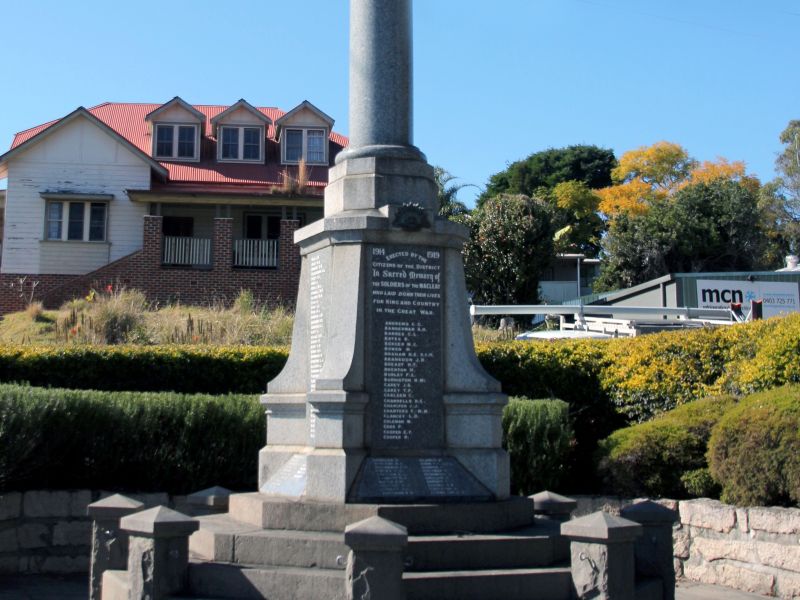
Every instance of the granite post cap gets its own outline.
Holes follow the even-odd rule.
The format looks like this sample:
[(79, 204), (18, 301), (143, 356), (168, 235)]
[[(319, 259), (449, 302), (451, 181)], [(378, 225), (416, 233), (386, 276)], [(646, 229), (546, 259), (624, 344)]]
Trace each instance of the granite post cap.
[(677, 521), (679, 517), (676, 511), (656, 502), (649, 500), (645, 500), (626, 507), (621, 510), (621, 516), (626, 519), (642, 524), (671, 524)]
[(575, 541), (583, 541), (591, 543), (616, 543), (632, 541), (642, 533), (643, 527), (638, 523), (600, 511), (589, 515), (570, 521), (561, 524), (561, 535)]
[(187, 496), (187, 502), (192, 505), (199, 506), (204, 506), (216, 508), (227, 508), (229, 503), (229, 498), (232, 492), (228, 489), (220, 486), (214, 486), (193, 493)]
[(407, 544), (408, 535), (406, 527), (379, 516), (374, 516), (346, 526), (344, 540), (346, 545), (355, 551), (395, 551), (404, 548)]
[(571, 498), (546, 490), (530, 496), (534, 503), (534, 513), (539, 514), (570, 514), (577, 506), (577, 501)]
[(199, 522), (195, 519), (163, 506), (160, 506), (123, 517), (120, 522), (121, 528), (131, 534), (149, 537), (162, 538), (188, 536), (199, 528)]
[(92, 503), (87, 506), (87, 513), (93, 520), (111, 520), (118, 519), (139, 511), (143, 509), (144, 504), (141, 502), (120, 494), (115, 494)]

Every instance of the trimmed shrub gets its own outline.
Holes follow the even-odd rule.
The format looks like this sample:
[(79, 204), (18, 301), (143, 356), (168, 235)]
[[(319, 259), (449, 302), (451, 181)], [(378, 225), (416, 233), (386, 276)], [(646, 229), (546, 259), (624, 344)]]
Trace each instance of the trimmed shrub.
[(635, 425), (616, 431), (600, 444), (599, 469), (607, 488), (621, 495), (682, 498), (696, 493), (701, 483), (698, 474), (688, 475), (689, 489), (683, 481), (687, 474), (706, 467), (706, 452), (711, 430), (723, 415), (735, 405), (735, 399), (729, 396), (707, 398), (685, 405), (664, 414), (649, 422)]
[(564, 479), (561, 489), (566, 493), (581, 492), (595, 488), (596, 465), (593, 459), (598, 441), (625, 424), (602, 390), (599, 379), (605, 341), (578, 340), (563, 342), (518, 342), (487, 344), (478, 344), (476, 348), (479, 359), (485, 369), (502, 383), (504, 391), (511, 395), (535, 398), (558, 398), (568, 403), (571, 422), (574, 429), (575, 445), (569, 477)]
[(101, 392), (35, 388), (14, 385), (0, 385), (0, 486), (0, 490), (89, 488), (123, 491), (166, 491), (172, 493), (185, 493), (219, 484), (234, 489), (256, 489), (257, 454), (265, 439), (265, 418), (256, 396), (214, 396), (164, 393)]
[(758, 393), (743, 399), (738, 406), (727, 413), (714, 428), (709, 444), (708, 461), (712, 475), (722, 486), (721, 500), (729, 503), (747, 505), (800, 504), (800, 385), (788, 385), (779, 388)]
[(514, 494), (529, 495), (545, 489), (559, 489), (569, 469), (570, 455), (574, 440), (569, 417), (569, 405), (561, 400), (534, 400), (523, 398), (511, 398), (503, 413), (503, 444), (510, 454), (511, 476), (511, 489)]
[(721, 488), (718, 483), (714, 480), (708, 468), (701, 468), (684, 473), (681, 477), (681, 482), (689, 496), (694, 497), (705, 497), (718, 498), (721, 492)]
[(276, 376), (285, 363), (288, 351), (281, 348), (241, 346), (226, 347), (208, 346), (89, 346), (75, 345), (62, 347), (50, 346), (0, 346), (0, 382), (25, 382), (33, 386), (120, 391), (170, 391), (184, 393), (207, 393), (211, 394), (240, 393), (256, 394), (265, 392), (267, 382)]
[(623, 338), (609, 341), (604, 354), (599, 378), (601, 387), (619, 412), (630, 422), (642, 422), (693, 399), (721, 393), (718, 383), (725, 372), (726, 364), (725, 358), (728, 344), (717, 329), (699, 329), (694, 331), (666, 332), (638, 337), (633, 340)]

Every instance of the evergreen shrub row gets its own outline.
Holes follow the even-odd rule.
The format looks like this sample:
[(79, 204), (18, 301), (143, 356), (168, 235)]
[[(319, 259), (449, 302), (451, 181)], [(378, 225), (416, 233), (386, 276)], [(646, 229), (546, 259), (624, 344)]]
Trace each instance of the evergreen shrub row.
[(793, 384), (755, 393), (737, 401), (731, 396), (711, 397), (682, 406), (651, 421), (616, 431), (600, 444), (600, 468), (608, 488), (625, 495), (643, 495), (661, 497), (718, 496), (725, 502), (742, 505), (800, 505), (800, 385)]
[[(681, 498), (689, 496), (713, 494), (715, 488), (697, 490), (697, 485), (702, 476), (696, 471), (707, 468), (706, 453), (711, 431), (725, 412), (735, 405), (735, 399), (731, 395), (705, 398), (682, 406), (662, 414), (652, 420), (615, 431), (599, 445), (599, 468), (605, 488), (621, 495)], [(690, 481), (691, 489), (687, 489), (686, 480)]]
[(569, 473), (575, 439), (569, 416), (569, 405), (565, 402), (555, 399), (541, 399), (533, 400), (523, 397), (510, 399), (503, 412), (503, 445), (510, 454), (511, 482), (511, 494), (530, 495), (546, 489), (561, 489)]
[(255, 395), (212, 396), (138, 392), (107, 392), (42, 388), (3, 384), (0, 391), (0, 490), (53, 489), (103, 489), (121, 491), (164, 491), (172, 493), (187, 493), (215, 485), (236, 489), (256, 489), (257, 455), (265, 439), (265, 416)]
[(800, 385), (791, 385), (765, 391), (748, 396), (723, 416), (713, 430), (709, 441), (708, 459), (711, 476), (722, 485), (721, 499), (726, 502), (745, 505), (768, 505), (773, 504), (800, 505)]
[[(565, 400), (594, 428), (617, 412), (630, 422), (644, 421), (686, 402), (705, 396), (728, 393), (740, 395), (800, 380), (800, 313), (785, 317), (727, 327), (665, 333), (612, 340), (572, 340), (552, 342), (509, 342), (477, 344), (478, 357), (486, 369), (502, 382), (505, 393), (535, 398), (556, 397)], [(0, 382), (26, 382), (35, 386), (134, 391), (170, 391), (186, 393), (263, 393), (267, 383), (285, 364), (288, 352), (285, 348), (253, 346), (96, 346), (88, 345), (42, 346), (0, 346)]]
[[(135, 492), (157, 491), (187, 493), (217, 484), (236, 490), (256, 490), (257, 455), (265, 440), (265, 415), (255, 395), (212, 396), (169, 393), (84, 391), (1, 384), (0, 393), (0, 490), (65, 489), (83, 488)], [(504, 442), (511, 454), (513, 487), (516, 491), (529, 494), (559, 485), (565, 474), (573, 445), (567, 404), (558, 400), (512, 399), (503, 416)]]
[(266, 382), (275, 377), (286, 362), (287, 352), (285, 348), (250, 346), (194, 346), (190, 345), (140, 346), (108, 346), (92, 345), (36, 346), (0, 346), (0, 382), (24, 382), (33, 386), (114, 391), (169, 391), (183, 393), (225, 394), (230, 393), (256, 394), (265, 391)]

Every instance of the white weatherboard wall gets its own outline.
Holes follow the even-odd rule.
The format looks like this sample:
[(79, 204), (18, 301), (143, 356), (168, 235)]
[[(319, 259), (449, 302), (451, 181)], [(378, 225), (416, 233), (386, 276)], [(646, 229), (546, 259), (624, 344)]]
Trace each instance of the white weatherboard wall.
[[(128, 189), (148, 190), (150, 186), (150, 165), (87, 119), (80, 117), (53, 133), (9, 161), (2, 264), (0, 273), (63, 274), (84, 274), (142, 248), (143, 218), (146, 213), (146, 205), (131, 202), (124, 191)], [(109, 202), (107, 242), (95, 244), (76, 242), (44, 242), (45, 200), (39, 195), (46, 190), (88, 194), (112, 194), (115, 198)]]

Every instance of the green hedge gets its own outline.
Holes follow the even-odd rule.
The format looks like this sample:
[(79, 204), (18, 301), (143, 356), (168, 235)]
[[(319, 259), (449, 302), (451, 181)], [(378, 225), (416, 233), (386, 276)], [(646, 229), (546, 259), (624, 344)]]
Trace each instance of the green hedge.
[[(85, 391), (0, 384), (0, 490), (87, 488), (134, 492), (157, 491), (187, 493), (216, 484), (238, 490), (256, 490), (258, 452), (265, 440), (265, 417), (255, 395), (210, 396), (169, 393)], [(504, 443), (511, 453), (512, 479), (515, 491), (529, 493), (559, 486), (567, 472), (572, 443), (567, 404), (558, 400), (511, 399), (503, 416)]]
[(711, 493), (715, 488), (706, 471), (706, 451), (712, 429), (725, 413), (735, 405), (735, 399), (731, 396), (705, 398), (683, 406), (663, 414), (651, 421), (618, 430), (599, 444), (599, 469), (606, 489), (620, 495), (680, 498)]
[(569, 402), (573, 412), (580, 411), (592, 416), (593, 423), (602, 424), (612, 410), (631, 422), (642, 422), (682, 404), (704, 397), (723, 394), (741, 395), (800, 381), (800, 312), (788, 316), (718, 328), (688, 330), (609, 340), (581, 340), (550, 342), (515, 342), (478, 345), (479, 358), (488, 371), (500, 379), (509, 393), (538, 397), (557, 397)]
[(529, 495), (547, 489), (562, 489), (569, 470), (574, 438), (569, 417), (569, 404), (560, 400), (531, 400), (527, 398), (511, 398), (503, 413), (503, 445), (510, 453), (511, 479), (511, 489), (514, 494)]
[(739, 405), (727, 412), (714, 429), (709, 443), (708, 456), (710, 469), (713, 476), (722, 486), (722, 501), (746, 505), (800, 504), (800, 385), (790, 385), (752, 395), (742, 400)]
[[(697, 398), (728, 393), (738, 395), (800, 381), (800, 317), (799, 313), (787, 317), (727, 327), (665, 333), (617, 340), (579, 340), (552, 342), (512, 342), (477, 345), (478, 357), (486, 369), (503, 383), (506, 393), (536, 398), (555, 397), (566, 400), (588, 429), (607, 428), (619, 414), (636, 423)], [(261, 393), (287, 360), (285, 348), (180, 346), (71, 346), (0, 346), (0, 382), (28, 382), (32, 385), (84, 389), (221, 393)]]
[(36, 388), (3, 384), (0, 390), (0, 490), (87, 488), (126, 491), (166, 491), (172, 493), (187, 493), (217, 484), (234, 489), (252, 490), (256, 488), (257, 454), (265, 439), (265, 418), (256, 396), (214, 396), (161, 393), (102, 392)]
[(165, 391), (215, 394), (236, 393), (255, 394), (264, 392), (267, 382), (277, 374), (286, 362), (287, 350), (280, 348), (239, 346), (235, 347), (195, 346), (93, 346), (72, 345), (68, 346), (0, 346), (0, 382), (24, 382), (34, 386), (115, 391)]

